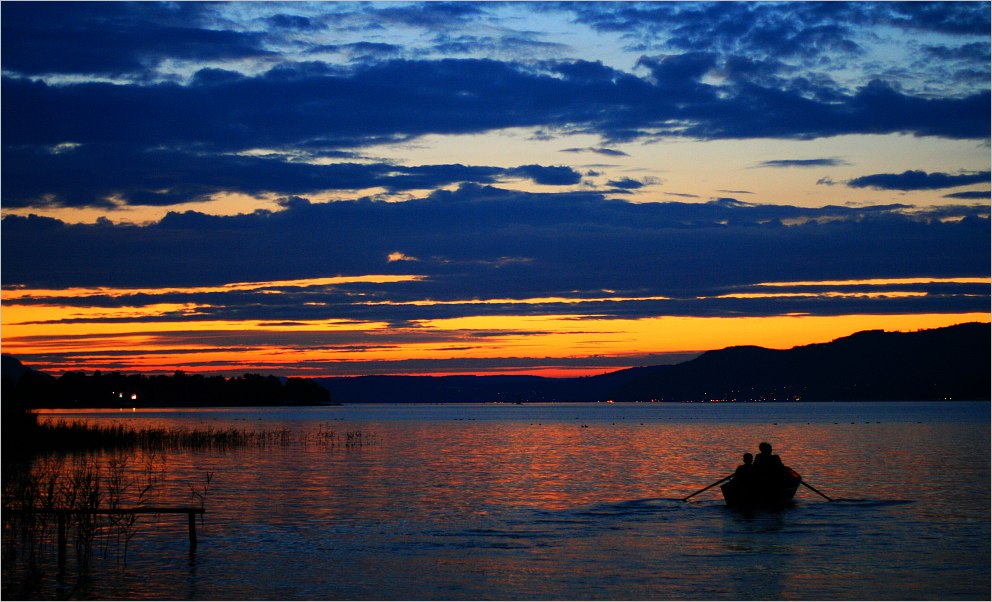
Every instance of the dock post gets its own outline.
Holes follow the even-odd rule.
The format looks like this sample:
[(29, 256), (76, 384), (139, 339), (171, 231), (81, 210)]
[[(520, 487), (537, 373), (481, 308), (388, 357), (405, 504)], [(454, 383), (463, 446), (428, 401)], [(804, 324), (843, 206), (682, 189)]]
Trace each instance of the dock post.
[(195, 514), (193, 511), (188, 512), (189, 537), (190, 553), (195, 553), (197, 546), (196, 523)]
[(57, 512), (58, 543), (58, 565), (59, 569), (64, 568), (66, 561), (66, 518), (64, 512)]

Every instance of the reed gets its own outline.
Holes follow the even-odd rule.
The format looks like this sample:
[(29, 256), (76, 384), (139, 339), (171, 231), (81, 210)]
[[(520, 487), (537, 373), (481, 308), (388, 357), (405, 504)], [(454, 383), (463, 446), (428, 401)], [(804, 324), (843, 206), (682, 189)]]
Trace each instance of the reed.
[[(94, 424), (79, 420), (28, 420), (17, 438), (16, 454), (4, 454), (3, 483), (2, 599), (34, 598), (56, 569), (52, 562), (55, 554), (57, 522), (50, 510), (84, 510), (153, 507), (165, 471), (167, 452), (223, 452), (239, 448), (300, 445), (325, 449), (353, 450), (377, 444), (378, 438), (374, 432), (358, 430), (338, 432), (322, 424), (311, 430), (272, 429), (268, 430), (228, 429), (136, 428), (119, 424)], [(128, 549), (137, 532), (136, 514), (105, 515), (66, 513), (67, 528), (74, 543), (77, 580), (84, 580), (95, 549), (102, 549), (105, 558), (113, 549), (119, 565), (126, 568)], [(204, 509), (214, 474), (207, 471), (202, 483), (188, 483), (190, 499)], [(8, 438), (4, 451), (12, 449)]]
[(173, 450), (221, 450), (233, 448), (279, 446), (306, 444), (351, 448), (373, 445), (377, 443), (377, 436), (373, 433), (359, 430), (340, 433), (319, 425), (317, 431), (294, 431), (286, 429), (257, 430), (233, 429), (132, 428), (121, 424), (91, 424), (85, 421), (60, 419), (38, 422), (36, 434), (31, 445), (35, 450), (48, 452), (103, 451), (118, 449), (139, 449), (152, 451)]
[[(3, 538), (2, 555), (4, 599), (19, 598), (32, 595), (50, 569), (54, 552), (56, 519), (51, 510), (61, 508), (75, 510), (91, 510), (99, 507), (106, 495), (104, 487), (105, 475), (95, 459), (84, 457), (73, 458), (69, 462), (65, 457), (51, 456), (29, 465), (22, 463), (5, 463), (3, 470)], [(94, 541), (103, 528), (95, 516), (84, 513), (76, 513), (69, 516), (67, 527), (73, 534), (74, 547), (79, 580), (85, 578), (92, 553)]]

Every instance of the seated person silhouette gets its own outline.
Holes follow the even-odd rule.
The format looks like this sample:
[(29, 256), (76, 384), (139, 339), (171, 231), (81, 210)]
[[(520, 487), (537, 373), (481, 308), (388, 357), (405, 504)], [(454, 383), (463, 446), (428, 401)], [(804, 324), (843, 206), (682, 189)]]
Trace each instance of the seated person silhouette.
[(753, 455), (750, 453), (743, 453), (743, 464), (737, 467), (733, 476), (734, 482), (739, 482), (740, 484), (744, 484), (752, 478), (753, 474)]
[(750, 487), (752, 482), (754, 479), (754, 467), (752, 464), (754, 457), (749, 452), (744, 455), (744, 463), (737, 467), (737, 470), (734, 471), (734, 478), (732, 482), (739, 487)]
[(781, 459), (778, 455), (772, 454), (772, 446), (766, 442), (759, 443), (759, 454), (754, 458), (753, 465), (753, 470), (756, 480), (763, 484), (772, 484), (776, 483), (782, 479), (785, 473), (785, 469)]

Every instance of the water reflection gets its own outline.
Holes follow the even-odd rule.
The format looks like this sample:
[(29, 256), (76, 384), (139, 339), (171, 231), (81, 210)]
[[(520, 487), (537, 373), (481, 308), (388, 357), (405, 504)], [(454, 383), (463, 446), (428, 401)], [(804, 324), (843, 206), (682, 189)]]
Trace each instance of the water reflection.
[[(547, 409), (511, 420), (497, 420), (490, 408), (441, 409), (434, 419), (376, 419), (368, 412), (351, 421), (329, 420), (330, 412), (227, 414), (220, 412), (149, 413), (140, 418), (100, 415), (93, 420), (122, 420), (169, 428), (181, 424), (227, 428), (333, 429), (375, 431), (378, 443), (353, 449), (306, 444), (256, 447), (220, 452), (173, 452), (129, 461), (132, 478), (140, 480), (149, 461), (160, 478), (154, 503), (185, 505), (209, 473), (214, 475), (205, 494), (206, 511), (196, 559), (186, 557), (184, 527), (172, 520), (150, 521), (136, 536), (123, 574), (99, 558), (83, 597), (428, 599), (622, 598), (626, 599), (955, 598), (960, 582), (988, 585), (989, 443), (988, 422), (890, 423), (862, 420), (838, 424), (820, 419), (786, 421), (771, 413), (759, 421), (750, 407), (747, 422), (707, 421), (697, 415), (680, 420), (654, 409), (592, 409), (589, 416), (571, 408), (549, 421)], [(795, 507), (778, 512), (747, 513), (725, 508), (717, 488), (686, 504), (679, 499), (733, 471), (743, 451), (753, 451), (761, 440), (771, 441), (784, 461), (830, 497), (870, 501), (829, 503), (807, 490), (800, 490)], [(973, 597), (986, 591), (975, 586), (965, 591)], [(920, 584), (917, 574), (940, 575)], [(106, 464), (113, 455), (95, 456)]]

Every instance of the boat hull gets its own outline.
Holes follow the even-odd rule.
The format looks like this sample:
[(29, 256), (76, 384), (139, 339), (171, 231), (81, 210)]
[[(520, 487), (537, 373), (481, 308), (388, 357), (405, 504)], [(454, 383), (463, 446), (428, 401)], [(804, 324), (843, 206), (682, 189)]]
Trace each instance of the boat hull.
[(745, 484), (732, 480), (720, 486), (727, 506), (746, 507), (781, 507), (791, 503), (801, 482), (801, 476), (787, 467), (781, 480), (770, 484), (749, 483)]

